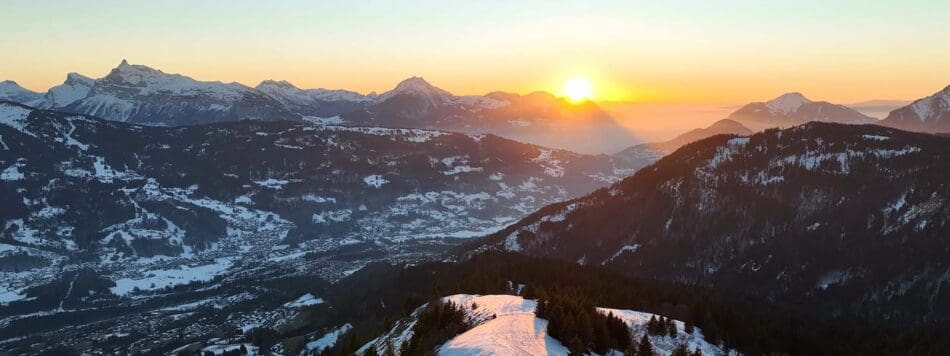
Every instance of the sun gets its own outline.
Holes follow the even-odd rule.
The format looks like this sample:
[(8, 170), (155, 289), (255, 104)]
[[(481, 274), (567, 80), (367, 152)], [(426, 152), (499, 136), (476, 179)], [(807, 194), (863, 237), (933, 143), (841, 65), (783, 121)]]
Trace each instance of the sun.
[(591, 83), (587, 78), (580, 77), (576, 77), (568, 80), (564, 85), (563, 91), (569, 100), (576, 103), (592, 99), (593, 95), (593, 87)]

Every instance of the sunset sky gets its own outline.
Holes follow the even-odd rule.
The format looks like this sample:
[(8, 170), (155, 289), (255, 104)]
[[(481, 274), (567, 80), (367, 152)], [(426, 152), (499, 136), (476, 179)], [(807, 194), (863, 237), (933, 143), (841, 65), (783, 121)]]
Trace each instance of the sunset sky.
[(0, 79), (10, 79), (39, 92), (62, 82), (69, 71), (102, 77), (123, 59), (202, 80), (236, 81), (252, 86), (264, 79), (284, 79), (302, 87), (346, 88), (363, 92), (388, 90), (403, 78), (416, 75), (457, 94), (479, 94), (499, 90), (524, 93), (542, 89), (561, 94), (564, 82), (573, 77), (590, 78), (596, 100), (674, 103), (737, 103), (767, 99), (788, 91), (800, 91), (814, 99), (845, 103), (874, 99), (911, 99), (928, 95), (950, 84), (950, 33), (950, 1), (696, 1), (458, 1), (449, 6), (437, 1), (32, 1), (0, 0)]

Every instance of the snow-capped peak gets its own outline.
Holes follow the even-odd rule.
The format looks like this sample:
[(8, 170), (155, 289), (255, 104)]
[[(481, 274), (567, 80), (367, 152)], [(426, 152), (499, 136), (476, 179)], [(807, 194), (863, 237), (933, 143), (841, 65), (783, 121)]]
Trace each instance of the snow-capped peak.
[(66, 78), (65, 83), (69, 84), (74, 83), (80, 83), (87, 84), (91, 85), (95, 80), (91, 78), (75, 72), (68, 73)]
[(99, 81), (106, 84), (124, 87), (130, 87), (138, 89), (140, 95), (149, 95), (159, 93), (178, 95), (209, 95), (218, 99), (235, 100), (252, 91), (249, 87), (236, 83), (224, 83), (217, 81), (199, 81), (184, 75), (167, 73), (144, 65), (130, 64), (124, 59), (118, 67), (114, 68), (108, 75)]
[(50, 88), (45, 95), (44, 101), (41, 108), (55, 108), (64, 107), (70, 104), (86, 97), (95, 83), (95, 80), (77, 73), (72, 72), (67, 74), (66, 80), (61, 85)]
[(164, 77), (169, 76), (178, 76), (176, 77), (191, 79), (180, 75), (167, 74), (159, 70), (143, 65), (131, 65), (124, 58), (121, 63), (108, 74), (104, 79), (111, 81), (116, 81), (131, 84), (140, 84), (153, 81), (160, 80)]
[(772, 112), (786, 114), (797, 111), (804, 104), (810, 103), (812, 102), (799, 92), (791, 92), (789, 93), (783, 94), (773, 100), (766, 102), (766, 107)]
[(420, 77), (413, 76), (400, 82), (394, 89), (381, 95), (380, 99), (384, 101), (397, 95), (405, 95), (405, 94), (422, 96), (426, 98), (431, 102), (436, 103), (442, 103), (451, 100), (455, 96), (448, 92), (432, 85)]
[(947, 87), (931, 96), (913, 102), (910, 106), (913, 111), (921, 122), (925, 122), (932, 117), (939, 116), (941, 110), (947, 110), (950, 106), (950, 84)]
[(22, 87), (14, 81), (10, 80), (5, 80), (0, 83), (0, 99), (5, 100), (9, 100), (14, 102), (32, 106), (36, 105), (41, 98), (41, 95), (28, 89)]
[(33, 92), (29, 90), (22, 87), (14, 81), (10, 80), (0, 81), (0, 92), (10, 92), (14, 91), (21, 92)]

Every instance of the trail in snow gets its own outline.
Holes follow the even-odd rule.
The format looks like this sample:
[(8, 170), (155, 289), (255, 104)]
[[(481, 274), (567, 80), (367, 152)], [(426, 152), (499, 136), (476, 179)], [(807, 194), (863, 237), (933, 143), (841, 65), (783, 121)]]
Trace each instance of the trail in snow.
[(59, 304), (58, 312), (59, 311), (65, 311), (64, 309), (64, 305), (65, 301), (72, 292), (76, 280), (79, 276), (79, 272), (78, 271), (70, 283), (70, 285), (66, 293), (63, 298)]
[(72, 135), (76, 129), (75, 123), (71, 119), (67, 118), (66, 121), (69, 123), (70, 127), (69, 131), (65, 135), (65, 143), (69, 146), (75, 146), (82, 151), (86, 151), (89, 146), (84, 144), (72, 137)]

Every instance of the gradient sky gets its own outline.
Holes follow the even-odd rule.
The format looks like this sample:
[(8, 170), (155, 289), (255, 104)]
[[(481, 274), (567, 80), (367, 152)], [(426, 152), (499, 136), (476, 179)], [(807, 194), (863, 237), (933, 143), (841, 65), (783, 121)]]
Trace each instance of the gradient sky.
[(459, 94), (482, 94), (496, 89), (522, 93), (544, 89), (558, 93), (567, 77), (586, 76), (594, 82), (596, 99), (683, 103), (733, 103), (768, 99), (786, 91), (800, 91), (814, 99), (846, 103), (872, 99), (910, 99), (928, 95), (950, 84), (950, 1), (702, 1), (684, 0), (662, 1), (164, 1), (41, 1), (0, 0), (0, 79), (10, 79), (40, 92), (63, 81), (66, 73), (74, 71), (95, 77), (103, 76), (123, 59), (202, 80), (236, 81), (252, 86), (264, 79), (286, 79), (301, 87), (347, 88), (363, 92), (385, 91), (407, 76), (418, 75), (443, 88)]

